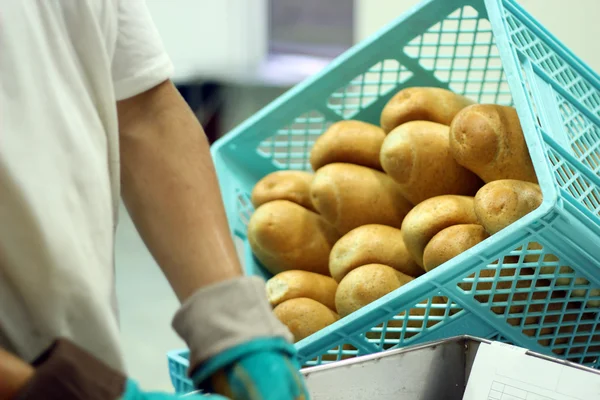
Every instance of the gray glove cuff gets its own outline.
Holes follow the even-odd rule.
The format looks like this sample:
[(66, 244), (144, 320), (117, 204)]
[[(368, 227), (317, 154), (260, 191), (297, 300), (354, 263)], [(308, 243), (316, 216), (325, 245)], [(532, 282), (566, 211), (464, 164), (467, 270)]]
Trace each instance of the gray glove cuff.
[(198, 290), (186, 300), (176, 314), (172, 323), (173, 328), (187, 344), (190, 349), (190, 362), (191, 370), (200, 363), (223, 351), (253, 339), (264, 337), (282, 337), (291, 342), (293, 338), (287, 327), (280, 322), (274, 315), (266, 296), (265, 282), (257, 277), (241, 277), (216, 284)]

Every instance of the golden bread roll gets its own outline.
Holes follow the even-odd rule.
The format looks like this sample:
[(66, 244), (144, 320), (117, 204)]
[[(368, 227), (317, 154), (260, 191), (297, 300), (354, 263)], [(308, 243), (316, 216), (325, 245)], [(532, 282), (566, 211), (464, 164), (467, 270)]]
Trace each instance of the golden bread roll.
[(472, 100), (445, 89), (432, 87), (410, 87), (402, 90), (395, 94), (388, 102), (382, 111), (380, 123), (383, 130), (387, 133), (396, 127), (409, 121), (422, 120), (436, 122), (446, 125), (450, 125), (454, 117), (461, 109), (474, 103)]
[(339, 283), (351, 270), (367, 264), (381, 264), (389, 266), (407, 275), (414, 277), (419, 276), (425, 272), (412, 258), (405, 246), (401, 230), (384, 225), (370, 224), (353, 229), (336, 242), (331, 251), (329, 259), (329, 269), (332, 277)]
[(483, 226), (476, 224), (460, 224), (451, 226), (440, 231), (429, 241), (425, 248), (423, 258), (425, 271), (429, 271), (469, 249), (489, 237)]
[(477, 104), (468, 107), (459, 112), (452, 122), (450, 129), (450, 149), (453, 156), (458, 163), (477, 174), (486, 183), (501, 179), (513, 179), (537, 183), (537, 179), (516, 110), (511, 107), (490, 104), (482, 105)]
[(398, 126), (389, 133), (385, 139), (381, 148), (380, 160), (384, 171), (398, 183), (405, 198), (414, 204), (418, 204), (424, 200), (435, 196), (451, 194), (473, 196), (483, 184), (477, 175), (458, 164), (451, 155), (449, 147), (449, 127), (438, 123), (426, 121), (411, 121)]
[(444, 195), (428, 199), (415, 206), (407, 215), (402, 225), (403, 238), (407, 249), (414, 259), (419, 265), (423, 266), (423, 254), (426, 246), (429, 242), (437, 233), (446, 228), (453, 225), (464, 224), (477, 224), (477, 218), (474, 211), (473, 202), (473, 197), (453, 195)]
[(272, 306), (276, 306), (281, 303), (290, 299), (303, 297), (312, 299), (321, 303), (335, 311), (335, 293), (337, 289), (337, 282), (331, 277), (311, 272), (300, 270), (291, 270), (279, 273), (267, 281), (266, 285), (267, 295), (268, 299)]
[(325, 165), (340, 162), (355, 164), (375, 169), (381, 170), (381, 165), (379, 159), (379, 154), (385, 135), (382, 129), (378, 126), (364, 122), (353, 120), (335, 122), (316, 141), (310, 153), (310, 162), (312, 167), (315, 171)]
[(265, 203), (276, 200), (287, 200), (300, 205), (310, 210), (315, 211), (310, 198), (310, 185), (314, 174), (303, 171), (297, 171), (285, 170), (271, 173), (262, 178), (254, 187), (250, 198), (255, 209)]
[(283, 302), (274, 308), (274, 315), (285, 325), (286, 325), (294, 337), (294, 342), (297, 342), (330, 325), (338, 320), (340, 316), (324, 305), (310, 298), (295, 298)]
[(382, 297), (396, 289), (413, 280), (413, 278), (398, 271), (388, 266), (380, 264), (369, 264), (357, 268), (349, 272), (339, 284), (336, 294), (335, 301), (338, 314), (343, 317)]
[(315, 174), (311, 187), (311, 198), (315, 207), (322, 216), (337, 228), (340, 233), (344, 234), (357, 227), (368, 224), (381, 224), (400, 228), (404, 218), (412, 206), (403, 196), (397, 184), (388, 176), (384, 173), (370, 168), (344, 163), (333, 163), (320, 168)]
[(541, 190), (538, 184), (523, 181), (513, 180), (497, 180), (487, 184), (479, 190), (475, 196), (474, 206), (479, 222), (486, 230), (489, 234), (493, 234), (503, 229), (539, 207), (543, 200)]
[(248, 226), (248, 240), (254, 254), (267, 270), (273, 274), (288, 270), (304, 270), (328, 275), (328, 261), (331, 248), (338, 239), (339, 235), (334, 227), (319, 215), (287, 200), (276, 200), (264, 204), (257, 209), (251, 217)]

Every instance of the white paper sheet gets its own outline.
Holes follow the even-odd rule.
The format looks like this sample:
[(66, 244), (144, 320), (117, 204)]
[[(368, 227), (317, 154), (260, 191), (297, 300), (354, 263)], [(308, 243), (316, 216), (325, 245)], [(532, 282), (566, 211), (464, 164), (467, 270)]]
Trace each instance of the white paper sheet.
[(495, 342), (491, 345), (482, 343), (477, 353), (464, 395), (462, 400), (600, 400), (600, 375), (587, 371), (548, 361), (525, 354), (525, 349)]

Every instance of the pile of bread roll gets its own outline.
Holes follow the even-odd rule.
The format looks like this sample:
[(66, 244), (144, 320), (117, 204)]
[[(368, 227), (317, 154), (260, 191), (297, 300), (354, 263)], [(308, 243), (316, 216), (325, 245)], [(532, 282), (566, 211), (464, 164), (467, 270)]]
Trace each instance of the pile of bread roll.
[(441, 88), (415, 87), (402, 90), (393, 96), (382, 111), (380, 126), (354, 120), (339, 121), (331, 126), (316, 140), (309, 159), (315, 173), (300, 171), (279, 171), (268, 175), (258, 182), (252, 191), (252, 201), (256, 209), (248, 224), (248, 239), (255, 256), (274, 277), (267, 282), (268, 295), (278, 318), (287, 325), (298, 341), (344, 317), (424, 274), (479, 243), (538, 207), (543, 200), (515, 108), (491, 104), (476, 104), (470, 99)]

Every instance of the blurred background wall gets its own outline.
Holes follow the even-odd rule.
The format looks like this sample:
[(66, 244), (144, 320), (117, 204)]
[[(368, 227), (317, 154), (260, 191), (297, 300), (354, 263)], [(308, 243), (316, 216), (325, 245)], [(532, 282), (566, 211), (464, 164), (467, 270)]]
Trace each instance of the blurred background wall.
[[(417, 0), (188, 0), (146, 0), (162, 38), (176, 68), (174, 80), (182, 94), (196, 113), (211, 140), (220, 137), (296, 83), (317, 72), (335, 57), (353, 44), (363, 39), (416, 4)], [(147, 389), (171, 390), (167, 366), (166, 351), (184, 346), (170, 328), (170, 320), (177, 307), (177, 301), (163, 276), (137, 234), (125, 210), (121, 206), (121, 221), (117, 232), (116, 255), (118, 295), (121, 307), (122, 338), (129, 371)], [(600, 0), (518, 0), (521, 4), (574, 52), (595, 70), (600, 72), (600, 53), (598, 49)]]

